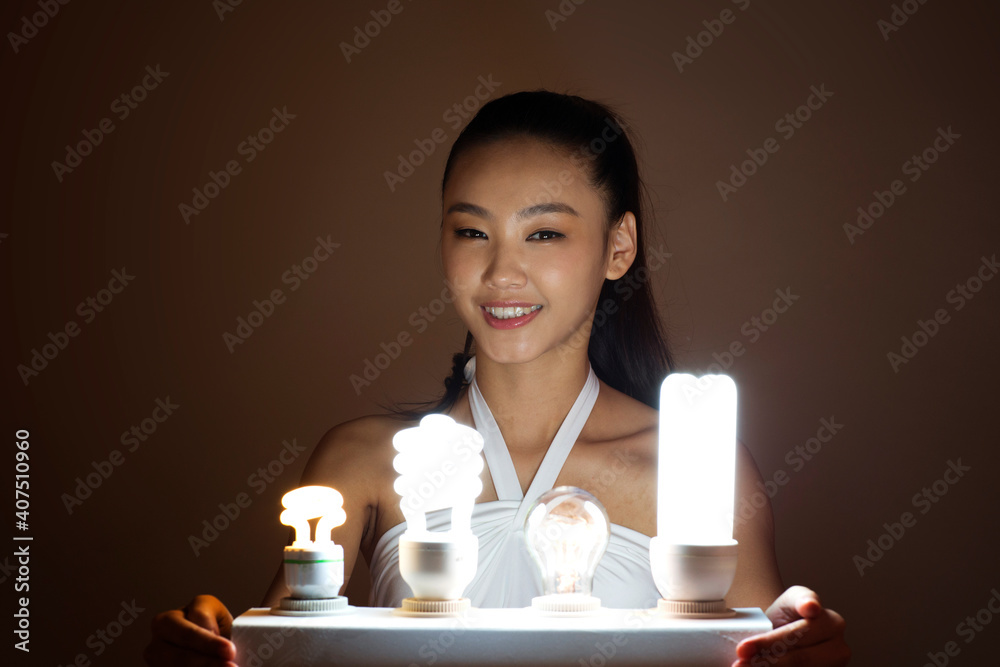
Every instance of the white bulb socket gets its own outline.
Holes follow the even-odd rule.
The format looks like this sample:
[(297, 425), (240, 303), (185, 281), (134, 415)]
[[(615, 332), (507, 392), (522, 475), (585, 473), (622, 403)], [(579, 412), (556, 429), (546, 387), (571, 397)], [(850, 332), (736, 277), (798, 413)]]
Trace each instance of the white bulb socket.
[(731, 586), (735, 576), (738, 545), (736, 540), (717, 545), (693, 545), (675, 544), (657, 535), (650, 540), (650, 554), (651, 570), (655, 585), (663, 598), (659, 607), (662, 612), (678, 616), (709, 618), (731, 616), (732, 610), (727, 609), (724, 598)]
[(590, 614), (601, 610), (601, 599), (589, 594), (575, 593), (555, 593), (532, 598), (532, 609), (547, 616), (574, 616)]
[(438, 538), (431, 532), (416, 537), (405, 534), (399, 538), (399, 566), (401, 576), (410, 587), (414, 598), (421, 600), (457, 600), (463, 597), (465, 589), (474, 578), (478, 564), (478, 539), (474, 533), (462, 534), (447, 533)]
[(326, 599), (338, 597), (344, 582), (344, 552), (343, 547), (332, 542), (314, 543), (304, 547), (288, 546), (284, 548), (284, 576), (292, 599)]

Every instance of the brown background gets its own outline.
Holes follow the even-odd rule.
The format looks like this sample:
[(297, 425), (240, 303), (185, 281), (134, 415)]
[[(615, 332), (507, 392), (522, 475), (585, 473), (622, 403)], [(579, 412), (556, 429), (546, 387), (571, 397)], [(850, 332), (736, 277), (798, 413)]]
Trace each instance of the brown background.
[[(297, 484), (304, 454), (262, 489), (247, 478), (277, 457), (285, 439), (310, 448), (331, 425), (377, 410), (379, 401), (423, 399), (435, 394), (464, 333), (451, 308), (419, 334), (410, 314), (432, 304), (443, 288), (437, 253), (440, 178), (447, 149), (458, 134), (441, 114), (475, 92), (480, 75), (501, 83), (494, 95), (541, 87), (593, 97), (618, 107), (639, 134), (645, 176), (657, 211), (651, 240), (673, 254), (653, 280), (681, 369), (702, 370), (736, 340), (747, 349), (729, 368), (741, 390), (740, 434), (768, 479), (782, 469), (790, 478), (773, 497), (779, 559), (786, 582), (807, 584), (847, 617), (857, 665), (922, 664), (949, 641), (959, 642), (955, 665), (988, 664), (1000, 642), (1000, 622), (965, 642), (957, 623), (982, 609), (998, 585), (996, 428), (1000, 281), (990, 282), (958, 312), (945, 296), (997, 251), (997, 8), (990, 2), (928, 2), (885, 40), (876, 23), (893, 13), (891, 2), (752, 2), (745, 11), (727, 1), (668, 3), (585, 2), (553, 30), (544, 12), (560, 7), (550, 2), (445, 3), (410, 1), (349, 64), (339, 48), (386, 2), (246, 2), (220, 17), (210, 3), (71, 2), (15, 52), (7, 39), (0, 49), (4, 92), (2, 261), (7, 482), (12, 486), (14, 429), (31, 430), (31, 655), (16, 664), (68, 664), (81, 652), (98, 664), (135, 664), (155, 612), (211, 591), (238, 613), (259, 602), (279, 560), (286, 530), (277, 522), (280, 495)], [(231, 355), (221, 337), (274, 288), (283, 288), (288, 300)], [(899, 177), (908, 190), (852, 246), (842, 226)], [(231, 159), (241, 160), (242, 172), (186, 226), (177, 209)], [(940, 307), (952, 318), (897, 374), (886, 357)], [(196, 558), (187, 539), (243, 491), (253, 503)], [(724, 203), (715, 185), (770, 136), (781, 148)], [(116, 127), (60, 184), (50, 166), (106, 116)], [(27, 387), (15, 369), (72, 320), (82, 329)], [(70, 515), (61, 498), (116, 448), (124, 453), (123, 464)], [(439, 127), (448, 139), (392, 193), (382, 176)], [(853, 560), (907, 510), (917, 523), (861, 577)], [(671, 57), (727, 7), (736, 19), (681, 73)], [(267, 124), (275, 106), (297, 116), (251, 164), (236, 152), (241, 141)], [(415, 339), (369, 387), (355, 391), (349, 379), (403, 331)], [(916, 183), (901, 172), (902, 163), (931, 144), (940, 126), (961, 136)], [(119, 434), (150, 416), (158, 397), (181, 405), (138, 450), (125, 452)], [(123, 267), (136, 279), (87, 325), (75, 309)], [(790, 139), (775, 132), (775, 121), (805, 102), (814, 84), (835, 93)], [(318, 235), (341, 245), (294, 293), (280, 277), (313, 250)], [(146, 611), (99, 657), (87, 641), (132, 600)], [(800, 299), (753, 343), (740, 329), (786, 287)], [(123, 121), (110, 106), (157, 64), (170, 75)], [(924, 515), (911, 499), (959, 459), (972, 469)], [(831, 417), (845, 427), (799, 470), (784, 457)], [(39, 5), (30, 1), (2, 9), (3, 32), (17, 31)], [(10, 638), (13, 575), (0, 573), (6, 606), (0, 631)]]

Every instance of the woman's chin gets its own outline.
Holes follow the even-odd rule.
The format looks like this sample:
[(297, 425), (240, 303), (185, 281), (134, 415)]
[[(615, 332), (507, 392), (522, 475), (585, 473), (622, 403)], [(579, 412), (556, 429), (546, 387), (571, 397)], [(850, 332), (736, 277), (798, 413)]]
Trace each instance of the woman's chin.
[(577, 354), (587, 355), (587, 349), (583, 346), (582, 351), (578, 351), (575, 346), (569, 346), (564, 343), (545, 347), (539, 346), (536, 341), (519, 346), (511, 345), (492, 345), (488, 342), (482, 343), (476, 339), (476, 353), (477, 359), (487, 359), (495, 364), (512, 365), (527, 364), (535, 362), (546, 362), (555, 361), (561, 365), (575, 359)]
[(487, 359), (491, 362), (498, 364), (508, 365), (525, 364), (538, 359), (542, 352), (536, 346), (526, 342), (521, 344), (498, 343), (488, 340), (481, 341), (477, 337), (476, 342), (476, 353), (477, 359)]

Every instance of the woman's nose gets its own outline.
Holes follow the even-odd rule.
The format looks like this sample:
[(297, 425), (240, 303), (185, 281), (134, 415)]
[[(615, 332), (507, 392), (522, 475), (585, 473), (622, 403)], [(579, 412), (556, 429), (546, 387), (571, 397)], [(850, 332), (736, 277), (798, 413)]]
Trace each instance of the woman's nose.
[(491, 255), (490, 260), (483, 277), (484, 282), (488, 287), (498, 289), (507, 289), (525, 286), (526, 276), (518, 254), (510, 248), (498, 246)]

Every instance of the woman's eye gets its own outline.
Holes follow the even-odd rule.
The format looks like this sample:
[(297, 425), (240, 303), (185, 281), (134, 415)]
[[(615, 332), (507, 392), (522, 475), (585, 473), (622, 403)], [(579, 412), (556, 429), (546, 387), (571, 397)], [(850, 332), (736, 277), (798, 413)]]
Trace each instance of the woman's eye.
[(528, 237), (529, 239), (546, 240), (550, 240), (558, 238), (564, 238), (564, 234), (550, 230), (544, 230), (535, 233)]
[(470, 238), (481, 238), (485, 239), (486, 237), (485, 233), (475, 229), (467, 228), (464, 228), (455, 230), (455, 235), (459, 237)]

